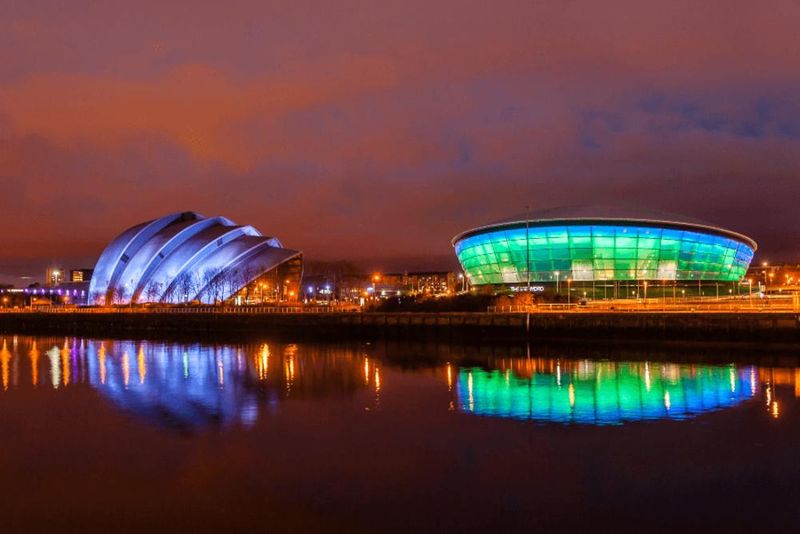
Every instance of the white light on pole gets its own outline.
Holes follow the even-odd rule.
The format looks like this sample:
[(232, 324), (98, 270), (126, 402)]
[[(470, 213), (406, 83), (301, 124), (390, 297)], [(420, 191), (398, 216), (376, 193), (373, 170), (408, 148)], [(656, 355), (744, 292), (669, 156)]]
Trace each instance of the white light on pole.
[(526, 281), (527, 291), (529, 295), (531, 291), (530, 268), (530, 251), (529, 228), (529, 222), (530, 218), (529, 213), (529, 206), (526, 206)]

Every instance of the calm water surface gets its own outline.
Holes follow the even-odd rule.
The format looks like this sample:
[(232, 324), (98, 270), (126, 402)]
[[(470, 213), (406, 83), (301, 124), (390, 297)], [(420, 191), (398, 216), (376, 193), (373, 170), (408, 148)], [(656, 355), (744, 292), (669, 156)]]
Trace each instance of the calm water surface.
[(738, 530), (795, 529), (800, 517), (800, 371), (793, 356), (705, 354), (585, 349), (488, 348), (437, 344), (340, 344), (264, 342), (223, 345), (0, 336), (0, 430), (0, 510), (6, 530), (148, 529), (326, 531), (420, 530), (424, 531), (567, 530), (587, 523), (602, 529), (670, 530), (679, 527)]

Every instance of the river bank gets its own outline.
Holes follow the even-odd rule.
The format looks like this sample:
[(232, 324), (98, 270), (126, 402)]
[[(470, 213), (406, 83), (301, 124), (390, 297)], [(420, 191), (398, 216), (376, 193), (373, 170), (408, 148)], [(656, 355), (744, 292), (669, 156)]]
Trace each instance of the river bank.
[(626, 312), (504, 313), (280, 313), (238, 314), (197, 312), (173, 313), (32, 313), (0, 313), (0, 332), (20, 334), (131, 337), (172, 335), (199, 336), (218, 336), (252, 334), (282, 334), (315, 338), (357, 339), (435, 337), (506, 341), (561, 339), (599, 339), (623, 342), (632, 341), (754, 343), (800, 344), (800, 313), (785, 312), (773, 313)]

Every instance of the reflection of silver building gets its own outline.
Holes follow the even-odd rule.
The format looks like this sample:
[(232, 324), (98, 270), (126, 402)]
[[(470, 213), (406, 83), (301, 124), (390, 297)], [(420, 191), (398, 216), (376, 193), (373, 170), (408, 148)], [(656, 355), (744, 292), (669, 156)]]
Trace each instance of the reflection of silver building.
[[(346, 350), (312, 349), (301, 355), (296, 345), (277, 345), (243, 346), (158, 343), (124, 341), (112, 342), (82, 341), (47, 350), (53, 387), (66, 386), (70, 382), (88, 383), (124, 410), (171, 429), (186, 431), (208, 427), (249, 426), (256, 422), (261, 412), (277, 408), (279, 401), (291, 398), (313, 398), (354, 394), (366, 384), (362, 379), (363, 361)], [(371, 366), (377, 377), (377, 367)]]
[(172, 214), (131, 227), (115, 238), (102, 253), (95, 267), (89, 290), (89, 304), (121, 304), (149, 302), (176, 303), (194, 301), (206, 303), (220, 302), (236, 297), (247, 300), (268, 301), (293, 300), (297, 296), (302, 269), (302, 252), (283, 248), (277, 238), (264, 236), (251, 226), (240, 226), (223, 217), (208, 218), (193, 212)]
[(370, 386), (374, 387), (376, 403), (380, 392), (381, 365), (349, 347), (313, 345), (301, 348), (293, 344), (213, 345), (165, 343), (138, 341), (106, 341), (50, 337), (0, 336), (0, 395), (8, 390), (28, 386), (35, 388), (48, 385), (55, 389), (90, 386), (122, 410), (171, 430), (189, 432), (210, 427), (249, 426), (255, 423), (260, 415), (277, 410), (280, 402), (291, 399), (313, 399), (350, 397), (358, 394)]
[(89, 340), (86, 347), (87, 381), (123, 409), (161, 424), (186, 431), (207, 426), (238, 424), (251, 425), (258, 417), (260, 398), (249, 376), (243, 352), (233, 347), (207, 347), (168, 345), (152, 345), (130, 342), (111, 343), (108, 353), (104, 344)]

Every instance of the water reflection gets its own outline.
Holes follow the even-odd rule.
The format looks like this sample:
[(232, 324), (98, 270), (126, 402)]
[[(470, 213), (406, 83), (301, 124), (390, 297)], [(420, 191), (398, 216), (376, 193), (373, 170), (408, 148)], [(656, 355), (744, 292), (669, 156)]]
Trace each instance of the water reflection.
[[(564, 358), (494, 357), (481, 358), (481, 366), (457, 364), (467, 356), (456, 347), (448, 347), (447, 362), (387, 346), (266, 343), (243, 345), (215, 345), (6, 336), (0, 339), (0, 377), (4, 395), (24, 386), (60, 391), (70, 388), (92, 388), (121, 409), (159, 425), (181, 431), (237, 425), (252, 426), (263, 414), (279, 409), (280, 404), (293, 399), (356, 398), (365, 411), (380, 410), (387, 401), (401, 407), (419, 402), (416, 395), (423, 390), (435, 393), (419, 409), (543, 422), (607, 425), (654, 419), (682, 420), (712, 411), (730, 408), (758, 397), (767, 416), (778, 419), (791, 406), (783, 404), (787, 392), (800, 398), (800, 369), (736, 365), (681, 364), (658, 361), (614, 361)], [(411, 361), (425, 361), (423, 369), (400, 367)]]
[(500, 369), (465, 368), (459, 371), (456, 387), (460, 410), (472, 414), (563, 423), (616, 424), (631, 421), (671, 418), (680, 420), (706, 412), (733, 406), (755, 396), (758, 383), (756, 367), (673, 364), (669, 363), (592, 361), (588, 360), (513, 360)]
[[(261, 411), (273, 408), (283, 399), (350, 394), (366, 386), (360, 371), (362, 358), (357, 351), (334, 347), (319, 347), (306, 350), (302, 360), (298, 360), (298, 347), (292, 344), (217, 346), (124, 341), (104, 341), (73, 339), (37, 339), (21, 337), (3, 338), (0, 350), (0, 371), (4, 390), (18, 386), (16, 370), (10, 378), (10, 368), (16, 369), (22, 356), (26, 354), (31, 386), (45, 386), (40, 376), (55, 390), (71, 387), (91, 386), (122, 409), (161, 425), (180, 430), (190, 430), (206, 426), (253, 425)], [(51, 347), (44, 351), (45, 359), (41, 362), (39, 346)]]

